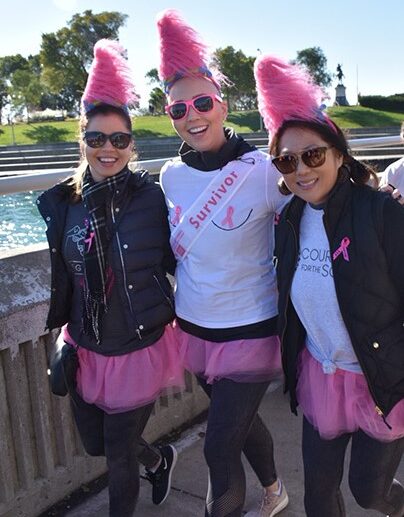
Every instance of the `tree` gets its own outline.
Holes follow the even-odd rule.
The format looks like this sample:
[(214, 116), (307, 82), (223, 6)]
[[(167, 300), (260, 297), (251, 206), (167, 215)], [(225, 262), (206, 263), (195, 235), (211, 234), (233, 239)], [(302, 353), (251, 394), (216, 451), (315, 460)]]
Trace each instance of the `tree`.
[(162, 89), (158, 87), (155, 87), (150, 93), (149, 102), (149, 106), (151, 106), (152, 110), (149, 109), (150, 112), (164, 114), (165, 107), (166, 103), (166, 96)]
[(17, 111), (21, 111), (25, 108), (28, 113), (33, 110), (41, 108), (40, 107), (42, 95), (45, 93), (45, 89), (42, 83), (41, 76), (41, 67), (39, 57), (39, 55), (29, 55), (25, 62), (21, 62), (21, 66), (17, 69), (15, 69), (10, 78), (10, 91), (12, 104)]
[[(9, 79), (16, 70), (28, 68), (28, 60), (20, 54), (15, 54), (17, 55), (5, 56), (1, 59), (1, 75), (7, 79)], [(29, 57), (32, 58), (32, 56)]]
[(0, 58), (0, 122), (1, 124), (3, 108), (8, 104), (9, 100), (9, 89), (6, 78), (3, 71), (3, 58)]
[(103, 38), (118, 39), (118, 32), (127, 19), (127, 15), (117, 12), (102, 12), (94, 15), (91, 10), (87, 10), (82, 14), (76, 14), (72, 17), (67, 26), (54, 33), (43, 34), (40, 53), (40, 60), (43, 67), (43, 80), (49, 87), (50, 93), (58, 95), (63, 101), (64, 109), (73, 109), (78, 107), (88, 76), (88, 69), (93, 59), (93, 47), (98, 40)]
[(40, 106), (41, 97), (44, 90), (41, 81), (41, 68), (39, 59), (39, 55), (29, 55), (27, 59), (19, 54), (1, 58), (0, 63), (1, 78), (0, 85), (0, 109), (9, 104), (13, 112), (23, 112), (24, 108), (29, 111)]
[(218, 48), (214, 53), (214, 63), (219, 69), (233, 84), (228, 85), (224, 85), (222, 89), (227, 101), (229, 108), (229, 112), (232, 108), (241, 109), (252, 109), (256, 107), (256, 97), (255, 84), (253, 70), (254, 57), (248, 57), (240, 50), (236, 51), (231, 45), (224, 48)]
[(1, 124), (3, 108), (8, 104), (8, 92), (9, 92), (7, 84), (3, 77), (0, 77), (0, 124)]
[(155, 68), (154, 68), (150, 70), (145, 74), (145, 78), (148, 80), (148, 84), (157, 84), (162, 90), (163, 88), (163, 81), (161, 81), (158, 74), (158, 70)]
[(320, 47), (310, 47), (297, 52), (297, 57), (292, 63), (302, 65), (308, 71), (316, 84), (325, 88), (331, 85), (332, 76), (327, 69), (327, 59)]
[(28, 65), (27, 60), (20, 54), (15, 55), (0, 57), (0, 121), (1, 119), (2, 111), (6, 106), (10, 104), (11, 100), (10, 94), (12, 90), (11, 84), (11, 80), (13, 73), (17, 70), (22, 69), (26, 69)]
[(164, 87), (163, 81), (160, 80), (157, 69), (153, 68), (146, 73), (144, 77), (148, 80), (148, 84), (157, 84), (152, 90), (149, 95), (149, 112), (153, 114), (157, 114), (159, 113), (164, 114), (164, 110), (166, 103), (166, 96), (163, 89)]
[(28, 112), (40, 107), (40, 103), (43, 91), (41, 83), (40, 76), (36, 74), (29, 69), (21, 69), (14, 72), (11, 81), (11, 100), (14, 107), (18, 111), (22, 111), (25, 107)]

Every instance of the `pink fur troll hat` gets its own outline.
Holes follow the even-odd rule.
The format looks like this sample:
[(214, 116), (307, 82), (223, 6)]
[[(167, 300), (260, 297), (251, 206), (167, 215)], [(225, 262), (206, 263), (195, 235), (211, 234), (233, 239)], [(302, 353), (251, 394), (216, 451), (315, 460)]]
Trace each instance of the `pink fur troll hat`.
[(81, 109), (86, 114), (99, 104), (108, 104), (126, 110), (137, 102), (138, 96), (135, 91), (131, 71), (126, 60), (124, 48), (116, 41), (105, 39), (101, 39), (94, 45), (94, 59), (90, 69), (87, 82), (86, 87), (81, 100)]
[(199, 34), (183, 20), (179, 12), (173, 9), (167, 9), (158, 14), (157, 19), (157, 24), (160, 42), (160, 57), (159, 74), (160, 78), (164, 83), (165, 92), (168, 93), (173, 84), (178, 80), (184, 77), (206, 77), (220, 90), (220, 83), (226, 82), (226, 78), (219, 71), (207, 68), (210, 57), (207, 45), (203, 41)]
[(275, 56), (265, 55), (256, 59), (254, 66), (254, 72), (256, 83), (258, 106), (266, 128), (271, 139), (285, 121), (294, 119), (303, 120), (310, 120), (328, 124), (333, 127), (332, 122), (321, 110), (320, 106), (324, 94), (321, 88), (313, 82), (310, 76), (303, 68), (288, 63)]

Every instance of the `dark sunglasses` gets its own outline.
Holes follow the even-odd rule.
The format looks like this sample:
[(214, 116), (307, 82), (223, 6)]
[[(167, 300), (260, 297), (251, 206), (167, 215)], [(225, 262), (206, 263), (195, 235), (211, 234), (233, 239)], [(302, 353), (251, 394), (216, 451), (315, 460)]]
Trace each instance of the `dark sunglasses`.
[(126, 149), (129, 145), (132, 139), (132, 134), (128, 133), (120, 132), (115, 132), (108, 135), (102, 132), (96, 131), (88, 131), (90, 132), (85, 132), (83, 138), (87, 145), (92, 148), (101, 148), (109, 140), (114, 147), (121, 150)]
[(280, 155), (272, 159), (272, 162), (279, 171), (280, 173), (285, 175), (293, 173), (297, 170), (300, 156), (303, 163), (310, 168), (316, 168), (322, 166), (326, 159), (326, 153), (332, 146), (323, 146), (319, 147), (315, 147), (301, 153), (292, 153)]
[(203, 94), (192, 99), (184, 101), (178, 101), (166, 106), (165, 109), (166, 113), (174, 120), (179, 120), (185, 117), (188, 113), (191, 106), (199, 113), (204, 113), (208, 112), (212, 110), (214, 105), (214, 101), (222, 102), (221, 97), (217, 95)]

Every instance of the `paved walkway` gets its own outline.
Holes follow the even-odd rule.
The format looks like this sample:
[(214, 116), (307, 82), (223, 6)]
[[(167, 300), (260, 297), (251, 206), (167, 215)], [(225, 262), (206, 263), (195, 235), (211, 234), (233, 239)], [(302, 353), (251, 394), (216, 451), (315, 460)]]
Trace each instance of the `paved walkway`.
[[(140, 496), (136, 514), (140, 517), (204, 517), (204, 501), (207, 483), (207, 470), (203, 457), (203, 441), (205, 426), (200, 425), (185, 432), (175, 444), (179, 453), (178, 463), (173, 475), (172, 491), (164, 504), (158, 508), (151, 503), (151, 485), (142, 479)], [(288, 400), (279, 387), (276, 391), (267, 393), (264, 398), (260, 412), (264, 419), (269, 425), (274, 438), (277, 467), (280, 475), (283, 479), (288, 490), (290, 502), (288, 507), (277, 515), (281, 517), (301, 517), (305, 515), (303, 508), (303, 481), (300, 442), (301, 418), (293, 415), (289, 410)], [(91, 516), (108, 517), (108, 495), (106, 489), (65, 514), (69, 517), (86, 517)], [(246, 464), (247, 480), (247, 496), (245, 506), (247, 512), (261, 496), (259, 484), (251, 469)], [(348, 490), (345, 475), (343, 487), (348, 517), (377, 517), (380, 513), (359, 509)], [(400, 466), (398, 478), (404, 481), (404, 459)]]

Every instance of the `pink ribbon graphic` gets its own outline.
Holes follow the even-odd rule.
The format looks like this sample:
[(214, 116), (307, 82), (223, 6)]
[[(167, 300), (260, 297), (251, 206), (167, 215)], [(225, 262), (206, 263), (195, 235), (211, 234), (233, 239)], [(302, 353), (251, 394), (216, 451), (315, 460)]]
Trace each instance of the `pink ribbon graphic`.
[(173, 251), (175, 255), (181, 257), (185, 255), (186, 249), (180, 244), (180, 240), (184, 237), (184, 232), (180, 231), (177, 236), (173, 241), (171, 244), (172, 246)]
[(180, 220), (180, 218), (182, 210), (181, 206), (176, 206), (175, 209), (175, 217), (172, 219), (171, 224), (175, 226), (177, 224), (179, 224)]
[(90, 234), (88, 238), (83, 241), (86, 243), (88, 243), (88, 248), (87, 252), (88, 251), (92, 248), (91, 247), (95, 233), (94, 232), (90, 232)]
[(349, 257), (347, 249), (350, 243), (350, 239), (348, 237), (344, 237), (341, 242), (341, 243), (339, 247), (333, 254), (333, 260), (337, 260), (336, 259), (342, 252), (343, 257), (345, 261), (349, 261)]
[(221, 224), (224, 226), (224, 225), (228, 225), (229, 228), (233, 228), (234, 224), (233, 225), (232, 217), (234, 213), (234, 208), (233, 206), (229, 206), (227, 209), (226, 217), (223, 220)]

